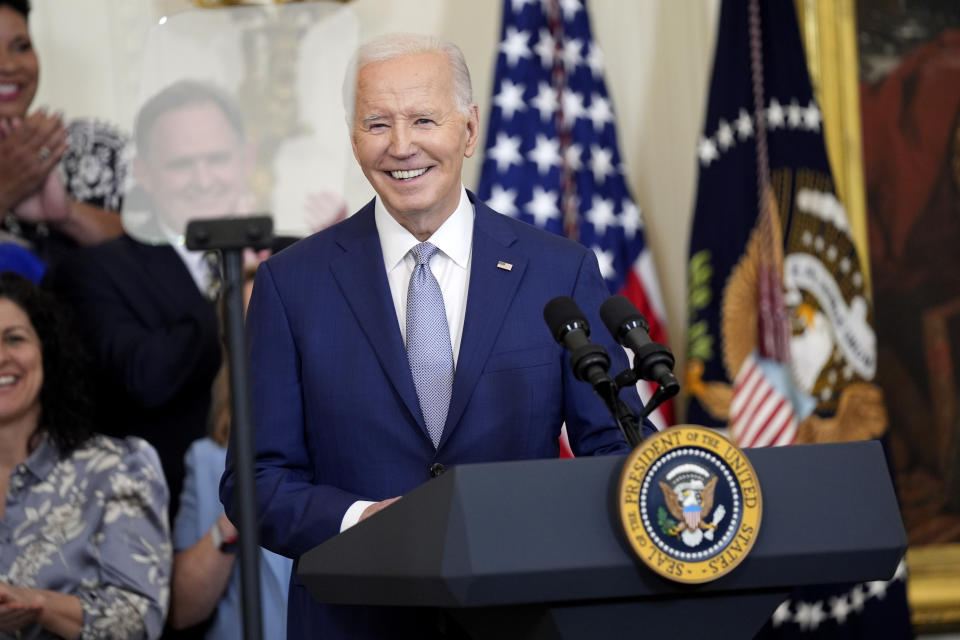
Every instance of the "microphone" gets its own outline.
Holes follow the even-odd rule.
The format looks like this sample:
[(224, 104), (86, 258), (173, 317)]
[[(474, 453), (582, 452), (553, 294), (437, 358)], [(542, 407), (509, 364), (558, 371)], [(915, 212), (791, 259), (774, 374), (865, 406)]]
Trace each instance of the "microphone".
[(608, 374), (610, 358), (603, 346), (589, 342), (590, 333), (589, 324), (575, 301), (568, 297), (563, 296), (555, 298), (548, 302), (543, 311), (544, 319), (556, 341), (571, 351), (571, 364), (575, 377), (579, 380), (588, 382), (596, 389), (605, 383), (613, 384), (613, 380)]
[(605, 325), (617, 342), (633, 351), (634, 355), (634, 370), (640, 379), (657, 383), (669, 397), (679, 392), (679, 384), (672, 371), (675, 361), (673, 355), (665, 345), (652, 341), (648, 333), (649, 327), (648, 322), (628, 298), (621, 295), (609, 297), (601, 306), (599, 312)]

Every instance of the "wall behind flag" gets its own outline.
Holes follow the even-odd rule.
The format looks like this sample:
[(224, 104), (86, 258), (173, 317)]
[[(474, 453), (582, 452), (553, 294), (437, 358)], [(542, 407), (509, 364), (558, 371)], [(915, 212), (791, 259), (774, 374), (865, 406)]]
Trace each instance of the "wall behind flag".
[[(677, 369), (682, 371), (686, 313), (686, 249), (693, 206), (696, 177), (695, 150), (703, 118), (719, 5), (717, 0), (702, 2), (623, 2), (619, 0), (592, 0), (589, 5), (595, 38), (605, 54), (607, 84), (616, 110), (620, 147), (625, 160), (625, 174), (646, 221), (645, 232), (655, 258), (667, 312), (668, 330), (678, 357)], [(42, 66), (41, 83), (35, 104), (63, 109), (68, 117), (100, 117), (130, 130), (135, 106), (131, 92), (146, 31), (163, 16), (194, 8), (192, 0), (32, 0), (31, 28)], [(469, 0), (354, 0), (349, 3), (360, 19), (363, 40), (388, 31), (430, 32), (453, 41), (462, 48), (472, 71), (475, 97), (480, 102), (481, 122), (487, 122), (500, 20), (500, 3)], [(473, 188), (479, 175), (479, 154), (465, 164), (465, 184)]]

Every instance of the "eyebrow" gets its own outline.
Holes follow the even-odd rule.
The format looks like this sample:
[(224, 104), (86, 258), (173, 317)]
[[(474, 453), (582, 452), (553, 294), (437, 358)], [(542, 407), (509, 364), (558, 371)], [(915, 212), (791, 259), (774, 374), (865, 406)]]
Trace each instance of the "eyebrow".
[(11, 326), (4, 327), (2, 331), (4, 334), (10, 331), (18, 330), (22, 330), (28, 333), (36, 333), (25, 325), (9, 325)]
[[(401, 116), (401, 120), (415, 120), (420, 118), (437, 119), (439, 115), (439, 112), (432, 110), (425, 110), (402, 115)], [(374, 113), (365, 117), (361, 121), (362, 124), (367, 125), (376, 121), (390, 119), (388, 115)]]

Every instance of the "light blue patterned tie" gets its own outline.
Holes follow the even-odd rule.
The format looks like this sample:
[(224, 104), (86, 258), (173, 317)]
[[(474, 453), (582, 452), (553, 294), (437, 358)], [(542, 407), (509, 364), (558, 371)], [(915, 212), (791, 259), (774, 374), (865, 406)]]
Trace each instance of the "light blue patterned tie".
[(406, 346), (408, 359), (426, 427), (435, 447), (440, 441), (449, 406), (452, 392), (454, 369), (451, 341), (441, 289), (429, 266), (429, 262), (439, 248), (425, 241), (410, 249), (416, 261), (409, 283), (407, 301), (406, 324)]

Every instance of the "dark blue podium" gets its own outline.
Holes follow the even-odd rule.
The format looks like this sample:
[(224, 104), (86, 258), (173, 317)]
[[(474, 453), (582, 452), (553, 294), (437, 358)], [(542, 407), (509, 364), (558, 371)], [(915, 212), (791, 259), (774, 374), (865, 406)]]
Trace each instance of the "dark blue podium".
[(666, 581), (640, 564), (624, 540), (613, 500), (624, 456), (461, 465), (418, 488), (387, 509), (303, 555), (298, 574), (316, 600), (327, 603), (444, 608), (475, 638), (538, 638), (655, 637), (659, 634), (722, 632), (719, 637), (751, 638), (794, 586), (890, 579), (908, 544), (883, 452), (877, 441), (746, 450), (762, 484), (763, 510), (760, 532), (751, 553), (736, 570), (711, 584), (685, 585)]

